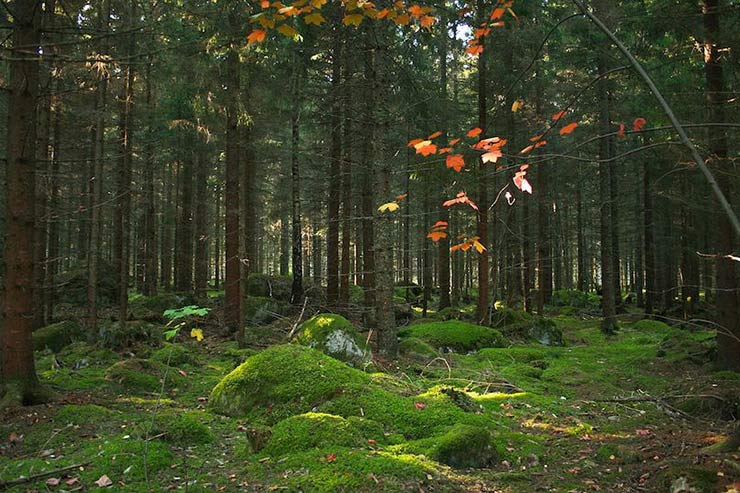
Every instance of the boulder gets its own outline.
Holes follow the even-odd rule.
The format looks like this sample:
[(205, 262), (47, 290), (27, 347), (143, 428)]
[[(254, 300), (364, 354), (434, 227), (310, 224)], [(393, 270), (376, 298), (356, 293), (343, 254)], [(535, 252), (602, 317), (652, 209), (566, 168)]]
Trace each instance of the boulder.
[(72, 343), (74, 339), (81, 337), (83, 332), (81, 327), (76, 322), (70, 321), (62, 321), (40, 328), (33, 332), (33, 337), (34, 349), (39, 350), (48, 349), (56, 353), (68, 345)]
[(354, 365), (359, 365), (370, 361), (372, 354), (364, 339), (349, 321), (340, 315), (332, 314), (318, 314), (300, 325), (294, 341), (312, 348), (317, 349), (332, 357)]

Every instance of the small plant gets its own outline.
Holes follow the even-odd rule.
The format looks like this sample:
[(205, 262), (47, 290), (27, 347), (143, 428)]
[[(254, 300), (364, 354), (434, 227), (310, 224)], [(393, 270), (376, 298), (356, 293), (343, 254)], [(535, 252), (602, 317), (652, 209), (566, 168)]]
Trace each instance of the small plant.
[[(210, 312), (210, 308), (200, 307), (196, 305), (190, 305), (180, 308), (166, 310), (163, 315), (168, 321), (165, 327), (169, 329), (164, 332), (165, 340), (169, 341), (175, 338), (184, 327), (189, 323), (191, 318), (202, 317), (207, 316)], [(203, 334), (201, 328), (192, 327), (190, 335), (200, 342), (203, 338)]]

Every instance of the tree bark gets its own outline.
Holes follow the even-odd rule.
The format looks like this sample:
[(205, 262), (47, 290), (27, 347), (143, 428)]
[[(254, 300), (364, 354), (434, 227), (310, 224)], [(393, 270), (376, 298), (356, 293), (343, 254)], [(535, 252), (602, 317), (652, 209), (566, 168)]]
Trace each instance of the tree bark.
[(300, 144), (300, 117), (302, 98), (300, 87), (301, 80), (305, 79), (305, 63), (303, 59), (304, 55), (295, 50), (293, 63), (291, 124), (291, 195), (292, 251), (291, 257), (292, 265), (292, 275), (291, 304), (302, 304), (304, 295), (303, 288), (303, 268), (302, 225), (300, 189), (301, 184), (299, 160)]
[(342, 148), (341, 135), (341, 94), (342, 48), (341, 28), (338, 17), (334, 27), (334, 37), (331, 54), (332, 66), (331, 82), (330, 135), (330, 149), (328, 207), (327, 254), (327, 300), (330, 305), (335, 305), (339, 298), (339, 226)]
[(36, 161), (36, 108), (39, 91), (39, 64), (36, 49), (40, 41), (40, 2), (27, 1), (14, 3), (14, 17), (12, 25), (13, 60), (9, 62), (9, 95), (7, 129), (6, 226), (3, 258), (5, 265), (3, 297), (4, 318), (0, 335), (1, 364), (0, 381), (5, 387), (5, 402), (14, 404), (32, 403), (37, 392), (38, 382), (35, 370), (32, 338), (34, 306), (34, 256)]
[[(486, 167), (481, 158), (478, 165), (478, 193), (477, 202), (479, 209), (477, 220), (477, 234), (479, 241), (487, 250), (478, 256), (478, 268), (479, 294), (477, 304), (476, 320), (482, 325), (487, 325), (490, 319), (489, 306), (490, 302), (489, 287), (489, 265), (488, 214), (488, 181)], [(486, 37), (482, 36), (479, 43), (484, 48), (478, 59), (478, 127), (483, 130), (481, 139), (487, 135), (487, 60), (488, 52), (485, 48)], [(485, 21), (485, 0), (477, 0), (477, 11), (476, 15), (478, 26)]]

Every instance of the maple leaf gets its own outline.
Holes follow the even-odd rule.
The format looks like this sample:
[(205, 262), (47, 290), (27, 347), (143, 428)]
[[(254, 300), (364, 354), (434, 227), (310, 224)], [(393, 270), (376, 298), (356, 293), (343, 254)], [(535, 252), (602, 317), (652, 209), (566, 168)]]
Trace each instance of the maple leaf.
[(617, 136), (622, 137), (626, 136), (625, 135), (625, 125), (622, 121), (620, 124), (620, 127), (617, 133)]
[(453, 149), (449, 147), (445, 147), (438, 150), (438, 154), (443, 154), (450, 153), (452, 150)]
[(477, 28), (474, 34), (474, 38), (478, 39), (489, 34), (490, 34), (490, 28)]
[(545, 145), (547, 144), (547, 141), (543, 140), (536, 143), (535, 143), (534, 147), (535, 149)]
[(520, 190), (527, 193), (532, 194), (533, 190), (530, 183), (526, 180), (525, 176), (526, 174), (526, 170), (524, 170), (516, 173), (513, 179), (515, 186)]
[(475, 127), (467, 132), (467, 137), (473, 138), (478, 136), (482, 133), (482, 129), (478, 127)]
[(530, 165), (526, 163), (524, 164), (522, 164), (519, 169), (521, 170), (519, 171), (525, 171), (529, 169)]
[(427, 236), (429, 238), (434, 242), (438, 242), (442, 239), (447, 237), (448, 235), (446, 232), (442, 231), (432, 231), (434, 232), (430, 232)]
[(454, 199), (447, 200), (441, 204), (445, 207), (449, 207), (456, 204), (466, 204), (475, 210), (479, 210), (477, 205), (471, 200), (467, 196), (465, 192), (459, 192)]
[(382, 205), (378, 207), (378, 211), (382, 213), (386, 212), (386, 211), (390, 212), (394, 212), (398, 210), (400, 206), (397, 202), (393, 201), (395, 202), (390, 202)]
[(646, 119), (641, 117), (639, 117), (634, 120), (633, 125), (633, 129), (636, 133), (637, 132), (641, 131), (642, 127), (647, 123)]
[(502, 157), (502, 152), (498, 149), (494, 150), (486, 153), (481, 156), (482, 161), (484, 164), (490, 162), (496, 163), (498, 159), (498, 158)]
[(490, 17), (490, 20), (497, 20), (501, 18), (502, 18), (505, 13), (506, 12), (504, 8), (498, 7), (493, 10), (493, 11)]
[(427, 137), (427, 140), (432, 140), (442, 135), (442, 131), (438, 131), (433, 133)]
[(318, 26), (324, 23), (325, 19), (319, 12), (315, 12), (305, 16), (304, 19), (305, 23), (308, 25), (312, 24)]
[(355, 25), (353, 26), (358, 27), (362, 22), (364, 18), (362, 14), (349, 14), (343, 17), (343, 24), (346, 26)]
[(442, 220), (438, 221), (431, 227), (436, 228), (447, 228), (449, 225), (447, 221), (440, 221)]
[(473, 246), (479, 254), (482, 254), (486, 250), (485, 246), (481, 243), (480, 243), (478, 238), (476, 238), (471, 240)]
[(393, 19), (396, 24), (399, 25), (406, 25), (409, 23), (410, 19), (409, 15), (404, 13), (404, 14), (399, 15), (395, 18)]
[(564, 110), (562, 110), (552, 115), (552, 119), (553, 121), (557, 121), (563, 117), (567, 112)]
[(499, 21), (497, 22), (493, 23), (492, 22), (491, 27), (502, 27), (506, 24), (505, 23), (504, 21)]
[(287, 37), (295, 37), (298, 35), (298, 31), (294, 28), (291, 26), (287, 24), (281, 24), (277, 29), (277, 31)]
[[(425, 145), (417, 145), (416, 149), (416, 153), (425, 156), (423, 157), (428, 157), (429, 155), (437, 153), (437, 145), (429, 143)], [(428, 140), (424, 142), (429, 142)]]
[(483, 46), (476, 44), (472, 44), (466, 48), (466, 53), (470, 55), (475, 57), (480, 55), (483, 51)]
[(279, 14), (284, 15), (287, 17), (298, 15), (302, 11), (294, 6), (285, 6), (287, 7), (280, 8), (278, 11)]
[(540, 140), (543, 136), (544, 135), (537, 135), (529, 139), (531, 143), (532, 142), (536, 142)]
[(459, 173), (465, 166), (464, 157), (460, 154), (449, 154), (446, 159), (446, 167), (454, 170)]
[(417, 144), (419, 144), (425, 140), (420, 138), (418, 139), (414, 139), (408, 142), (408, 147), (416, 147)]
[(561, 136), (566, 135), (567, 135), (573, 132), (578, 125), (578, 123), (577, 122), (573, 122), (561, 128), (559, 132)]
[(425, 15), (419, 21), (419, 25), (424, 28), (425, 28), (430, 31), (431, 31), (432, 25), (436, 22), (436, 18), (431, 16)]
[(260, 43), (264, 41), (266, 37), (266, 31), (262, 29), (255, 29), (247, 36), (248, 46), (256, 43)]
[(390, 13), (389, 9), (385, 8), (384, 8), (376, 14), (376, 19), (382, 19), (386, 18), (389, 14)]

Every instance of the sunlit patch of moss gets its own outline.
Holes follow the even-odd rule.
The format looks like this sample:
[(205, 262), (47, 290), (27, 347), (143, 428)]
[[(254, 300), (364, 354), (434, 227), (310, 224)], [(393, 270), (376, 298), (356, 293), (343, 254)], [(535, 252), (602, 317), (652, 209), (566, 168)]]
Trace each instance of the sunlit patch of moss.
[(162, 435), (162, 440), (181, 445), (207, 444), (212, 442), (215, 438), (209, 427), (209, 423), (213, 420), (213, 416), (201, 411), (187, 411), (183, 412), (177, 409), (170, 409), (168, 410), (160, 410), (156, 416), (154, 422), (154, 427), (150, 432), (150, 436)]
[(230, 416), (245, 416), (251, 413), (261, 413), (268, 422), (274, 423), (285, 417), (310, 411), (341, 392), (345, 387), (368, 384), (371, 378), (359, 370), (351, 368), (345, 364), (316, 350), (300, 345), (275, 346), (247, 359), (243, 364), (221, 380), (212, 391), (209, 401), (210, 408), (219, 413)]
[(439, 474), (439, 466), (432, 461), (416, 455), (393, 453), (380, 450), (356, 449), (337, 447), (328, 447), (285, 456), (280, 462), (272, 463), (266, 468), (258, 462), (251, 463), (247, 471), (249, 475), (269, 484), (278, 484), (292, 491), (310, 491), (316, 493), (355, 492), (396, 492), (430, 487), (440, 491), (462, 491), (462, 487), (446, 480)]
[(121, 396), (116, 401), (123, 404), (132, 404), (136, 406), (150, 407), (169, 406), (174, 406), (178, 403), (172, 399), (168, 398), (150, 398), (135, 396)]
[(453, 320), (411, 325), (398, 333), (402, 337), (413, 337), (421, 340), (436, 348), (448, 348), (458, 352), (467, 352), (486, 347), (500, 347), (505, 346), (507, 342), (500, 332), (491, 328)]
[(401, 354), (413, 358), (427, 360), (437, 357), (439, 354), (437, 350), (429, 344), (421, 339), (414, 337), (408, 337), (401, 340), (399, 344), (399, 350)]
[(365, 363), (370, 360), (371, 352), (365, 340), (348, 320), (340, 315), (327, 313), (317, 315), (302, 323), (298, 328), (294, 341), (319, 350), (333, 357), (356, 365)]
[(70, 404), (60, 408), (54, 418), (55, 422), (62, 425), (66, 424), (81, 425), (97, 421), (103, 421), (111, 418), (115, 413), (109, 409), (96, 405), (74, 405)]
[(167, 370), (165, 365), (158, 362), (135, 358), (132, 359), (124, 360), (114, 364), (106, 370), (105, 375), (106, 380), (114, 382), (129, 391), (138, 392), (154, 392), (162, 390), (162, 384), (166, 375), (168, 385), (175, 385), (182, 382), (183, 377), (173, 370)]
[(332, 446), (352, 448), (359, 447), (365, 444), (367, 439), (362, 434), (350, 421), (338, 416), (322, 413), (311, 412), (290, 417), (280, 422), (273, 427), (271, 436), (262, 452), (267, 455), (283, 456), (300, 451), (305, 451), (316, 448), (324, 448)]

